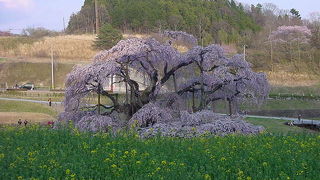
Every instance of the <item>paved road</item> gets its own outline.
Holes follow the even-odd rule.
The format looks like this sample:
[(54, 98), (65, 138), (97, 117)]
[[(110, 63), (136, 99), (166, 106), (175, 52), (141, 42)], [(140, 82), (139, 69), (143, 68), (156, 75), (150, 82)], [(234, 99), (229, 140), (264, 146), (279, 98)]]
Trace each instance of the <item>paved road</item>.
[[(301, 119), (300, 121), (296, 118), (281, 117), (263, 116), (249, 115), (245, 115), (245, 117), (257, 118), (272, 119), (283, 120), (292, 121), (294, 125), (295, 124), (298, 125), (305, 124), (309, 124), (316, 125), (320, 126), (320, 121), (318, 120)], [(0, 100), (16, 101), (25, 102), (31, 102), (35, 103), (48, 104), (48, 101), (31, 100), (27, 99), (8, 98), (7, 98), (0, 98)], [(52, 102), (53, 105), (60, 105), (63, 103), (61, 102)]]
[(299, 125), (304, 125), (302, 124), (308, 125), (306, 124), (311, 125), (315, 125), (320, 126), (320, 121), (318, 120), (301, 119), (300, 121), (296, 118), (279, 117), (273, 117), (259, 116), (251, 115), (247, 115), (244, 117), (260, 118), (273, 119), (284, 120), (291, 121), (294, 123), (292, 124)]

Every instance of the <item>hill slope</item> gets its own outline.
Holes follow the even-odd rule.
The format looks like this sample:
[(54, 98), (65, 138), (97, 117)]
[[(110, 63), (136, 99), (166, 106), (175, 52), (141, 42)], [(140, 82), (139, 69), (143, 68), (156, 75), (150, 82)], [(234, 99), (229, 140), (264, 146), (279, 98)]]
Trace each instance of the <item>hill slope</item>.
[[(222, 0), (209, 1), (205, 0), (118, 0), (99, 0), (99, 12), (101, 24), (109, 22), (114, 26), (124, 31), (145, 32), (156, 31), (164, 29), (182, 30), (197, 36), (200, 40), (201, 35), (204, 40), (204, 44), (212, 42), (219, 43), (227, 41), (232, 42), (238, 41), (240, 36), (249, 31), (252, 32), (258, 31), (260, 28), (248, 14), (244, 10), (241, 4), (237, 5), (234, 1)], [(79, 13), (72, 15), (68, 27), (68, 33), (74, 33), (93, 32), (95, 24), (94, 4), (94, 0), (85, 0), (84, 5)]]

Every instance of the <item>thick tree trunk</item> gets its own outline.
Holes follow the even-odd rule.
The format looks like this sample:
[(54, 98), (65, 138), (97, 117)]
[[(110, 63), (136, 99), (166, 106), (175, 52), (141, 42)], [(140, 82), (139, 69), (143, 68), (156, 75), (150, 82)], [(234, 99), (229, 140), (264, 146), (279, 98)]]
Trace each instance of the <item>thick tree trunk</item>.
[[(125, 80), (125, 84), (126, 98), (126, 104), (130, 103), (129, 102), (128, 88), (128, 84), (127, 80)], [(128, 65), (126, 65), (126, 75), (128, 75)]]
[(204, 106), (205, 102), (205, 98), (204, 95), (205, 97), (204, 90), (204, 86), (203, 81), (202, 79), (201, 85), (201, 89), (200, 93), (201, 91), (200, 98), (200, 104), (199, 109), (203, 110), (205, 107)]
[(211, 103), (212, 111), (215, 112), (216, 106), (214, 102)]
[(113, 92), (114, 88), (113, 86), (114, 82), (114, 78), (113, 80), (114, 76), (112, 74), (111, 77), (111, 84), (110, 91)]

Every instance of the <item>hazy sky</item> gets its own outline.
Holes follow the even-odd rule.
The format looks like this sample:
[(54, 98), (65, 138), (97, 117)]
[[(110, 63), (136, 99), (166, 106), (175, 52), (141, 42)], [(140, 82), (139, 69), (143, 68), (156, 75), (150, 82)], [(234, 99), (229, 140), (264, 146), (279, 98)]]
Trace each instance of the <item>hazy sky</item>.
[[(5, 30), (16, 29), (12, 32), (21, 32), (22, 29), (29, 27), (44, 27), (49, 29), (58, 30), (63, 30), (63, 18), (65, 18), (65, 22), (67, 26), (70, 15), (74, 12), (78, 12), (83, 4), (84, 0), (0, 0), (0, 30)], [(308, 16), (311, 12), (320, 11), (320, 0), (237, 0), (240, 2), (249, 4), (253, 4), (270, 2), (276, 4), (279, 8), (284, 9), (289, 9), (294, 8), (298, 9), (304, 18), (308, 18)]]
[(21, 28), (22, 29), (29, 27), (44, 27), (50, 29), (59, 30), (63, 30), (63, 19), (65, 17), (66, 27), (71, 14), (80, 10), (83, 4), (84, 0), (0, 0), (0, 30), (17, 29), (13, 32), (21, 32)]
[(272, 3), (278, 6), (278, 8), (283, 9), (289, 9), (294, 8), (300, 11), (300, 15), (301, 14), (303, 18), (309, 18), (309, 14), (313, 12), (320, 12), (320, 0), (236, 0), (239, 2), (249, 4), (254, 4), (261, 3), (259, 4), (268, 3)]

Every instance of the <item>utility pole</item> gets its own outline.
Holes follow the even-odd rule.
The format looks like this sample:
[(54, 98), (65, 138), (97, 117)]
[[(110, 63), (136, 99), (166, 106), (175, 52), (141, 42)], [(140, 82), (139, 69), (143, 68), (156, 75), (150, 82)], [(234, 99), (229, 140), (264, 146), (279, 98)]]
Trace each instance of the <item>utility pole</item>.
[(95, 0), (94, 4), (95, 2), (95, 18), (96, 24), (95, 22), (96, 26), (96, 34), (99, 34), (99, 26), (100, 28), (99, 20), (99, 16), (98, 12), (99, 14), (98, 8), (98, 4), (97, 0)]
[(51, 89), (53, 90), (55, 88), (54, 85), (54, 63), (53, 52), (53, 48), (51, 44), (51, 81), (52, 79), (51, 84)]
[(63, 30), (64, 34), (66, 30), (65, 22), (65, 18), (63, 16)]
[[(271, 67), (271, 68), (272, 73), (274, 71), (273, 62), (273, 42), (270, 38), (270, 53)], [(270, 26), (269, 35), (270, 37), (271, 34), (271, 28)]]
[(273, 72), (274, 71), (273, 62), (273, 45), (272, 41), (270, 41), (271, 49), (271, 54), (270, 52), (271, 56), (271, 71)]

